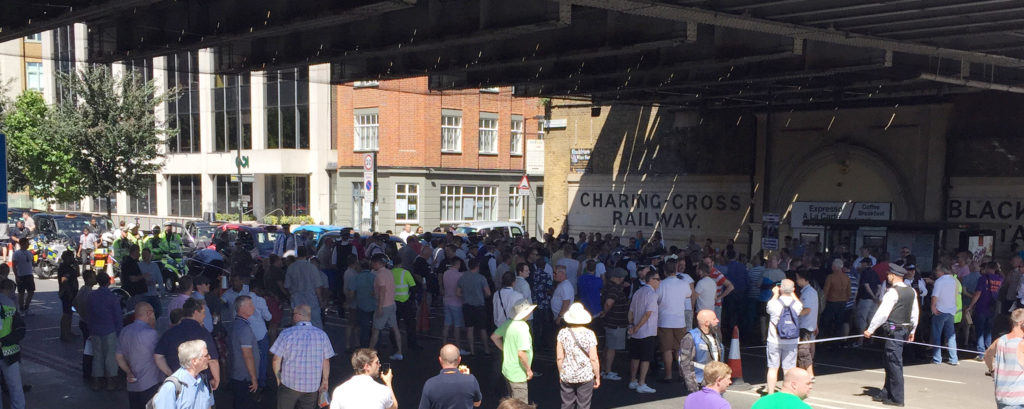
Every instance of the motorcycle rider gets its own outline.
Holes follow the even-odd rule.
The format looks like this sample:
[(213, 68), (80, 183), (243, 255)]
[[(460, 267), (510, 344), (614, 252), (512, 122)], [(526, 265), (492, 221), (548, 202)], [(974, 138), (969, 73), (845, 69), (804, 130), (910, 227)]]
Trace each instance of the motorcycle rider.
[(144, 235), (139, 232), (139, 226), (135, 223), (129, 223), (127, 227), (127, 237), (129, 241), (133, 244), (139, 245), (140, 249), (143, 248), (143, 244)]
[(130, 249), (133, 244), (129, 236), (128, 230), (120, 230), (120, 236), (115, 239), (113, 243), (113, 258), (119, 263), (123, 262), (129, 254)]
[(186, 273), (183, 268), (183, 246), (181, 236), (174, 231), (174, 227), (171, 222), (164, 222), (165, 229), (156, 239), (154, 247), (158, 248), (165, 266), (173, 275), (179, 277)]

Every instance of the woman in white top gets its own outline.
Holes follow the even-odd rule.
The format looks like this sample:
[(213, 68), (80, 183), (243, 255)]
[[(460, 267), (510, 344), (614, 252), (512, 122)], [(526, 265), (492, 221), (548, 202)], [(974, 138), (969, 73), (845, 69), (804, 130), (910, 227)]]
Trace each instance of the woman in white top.
[(591, 322), (591, 317), (581, 303), (576, 302), (572, 304), (562, 318), (567, 325), (557, 333), (556, 356), (556, 363), (558, 368), (563, 409), (589, 409), (591, 405), (593, 390), (600, 386), (600, 368), (597, 347), (597, 340), (593, 331), (585, 326)]

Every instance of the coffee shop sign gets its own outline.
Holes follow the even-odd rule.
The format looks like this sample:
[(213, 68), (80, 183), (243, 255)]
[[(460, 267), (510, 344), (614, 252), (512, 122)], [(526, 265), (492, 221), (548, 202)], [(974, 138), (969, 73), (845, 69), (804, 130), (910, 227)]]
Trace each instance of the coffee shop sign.
[(891, 203), (867, 202), (794, 202), (791, 209), (790, 224), (792, 228), (805, 227), (805, 222), (809, 220), (844, 219), (863, 220), (890, 220), (892, 212)]

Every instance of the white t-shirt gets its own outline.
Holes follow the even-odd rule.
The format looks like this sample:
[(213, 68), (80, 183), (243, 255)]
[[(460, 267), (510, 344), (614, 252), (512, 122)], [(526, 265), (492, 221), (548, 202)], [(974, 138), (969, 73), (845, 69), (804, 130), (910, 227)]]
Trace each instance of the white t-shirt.
[(717, 287), (715, 281), (709, 277), (704, 277), (696, 283), (695, 290), (697, 294), (696, 307), (696, 311), (709, 310), (714, 310)]
[[(790, 306), (797, 318), (803, 307), (802, 303), (791, 296), (780, 296), (780, 298), (768, 301), (766, 309), (769, 315), (770, 320), (770, 324), (767, 337), (767, 342), (775, 344), (797, 344), (799, 340), (798, 338), (783, 340), (778, 339), (777, 325), (784, 309), (783, 303)], [(798, 322), (799, 325), (799, 317)]]
[(805, 329), (813, 332), (817, 326), (817, 322), (819, 307), (818, 293), (810, 284), (801, 290), (800, 300), (804, 308), (810, 310), (809, 314), (799, 316), (798, 322), (801, 329)]
[(659, 303), (658, 328), (686, 328), (686, 305), (690, 305), (690, 299), (691, 293), (689, 285), (685, 281), (674, 276), (670, 276), (660, 282), (662, 283), (656, 291)]
[(956, 304), (956, 282), (951, 274), (945, 274), (934, 282), (932, 294), (933, 298), (938, 298), (937, 307), (940, 313), (955, 314), (957, 309)]
[(567, 279), (558, 284), (551, 298), (551, 307), (554, 317), (557, 318), (561, 311), (563, 301), (568, 300), (571, 304), (574, 299), (575, 293), (574, 288)]
[(340, 385), (333, 391), (331, 399), (330, 409), (385, 409), (393, 406), (392, 395), (391, 390), (386, 386), (377, 382), (367, 375), (355, 375), (349, 380)]

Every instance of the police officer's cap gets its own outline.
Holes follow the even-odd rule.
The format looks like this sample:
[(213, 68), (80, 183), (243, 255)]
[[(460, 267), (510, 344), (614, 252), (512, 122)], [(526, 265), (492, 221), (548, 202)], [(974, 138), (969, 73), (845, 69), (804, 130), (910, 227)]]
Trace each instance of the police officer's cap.
[(900, 266), (893, 263), (889, 263), (889, 273), (892, 274), (896, 275), (900, 277), (904, 277), (907, 273), (906, 269)]

